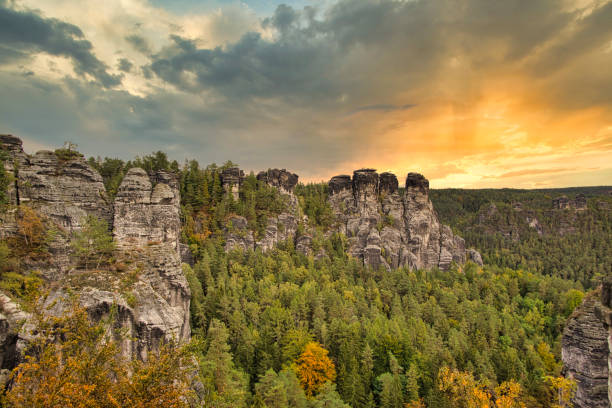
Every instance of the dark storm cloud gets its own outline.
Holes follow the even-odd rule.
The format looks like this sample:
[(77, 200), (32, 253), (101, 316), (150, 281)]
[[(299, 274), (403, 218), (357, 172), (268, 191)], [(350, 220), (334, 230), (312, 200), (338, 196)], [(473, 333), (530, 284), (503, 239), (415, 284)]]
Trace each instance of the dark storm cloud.
[[(316, 103), (328, 109), (345, 95), (353, 106), (372, 106), (371, 98), (391, 100), (390, 105), (399, 105), (395, 97), (398, 91), (427, 97), (421, 90), (427, 88), (434, 90), (440, 78), (446, 79), (453, 74), (448, 62), (455, 57), (465, 71), (453, 73), (463, 79), (456, 91), (477, 92), (479, 84), (492, 66), (498, 71), (522, 73), (532, 66), (557, 60), (567, 47), (571, 52), (592, 48), (610, 40), (610, 13), (612, 2), (601, 7), (582, 19), (583, 10), (567, 11), (560, 8), (557, 0), (527, 2), (519, 0), (495, 1), (472, 0), (461, 2), (446, 0), (418, 1), (341, 1), (323, 13), (309, 7), (299, 11), (285, 5), (278, 6), (274, 15), (262, 21), (263, 28), (275, 28), (276, 36), (270, 39), (255, 33), (247, 33), (239, 41), (218, 48), (199, 48), (195, 41), (173, 36), (173, 43), (152, 57), (151, 69), (160, 78), (187, 92), (212, 91), (223, 97), (247, 101), (264, 98), (282, 98), (294, 104), (306, 106)], [(577, 36), (564, 37), (569, 27), (576, 27)]]
[(223, 48), (205, 49), (198, 49), (194, 42), (175, 36), (171, 39), (175, 43), (154, 58), (151, 68), (158, 77), (186, 91), (195, 92), (213, 88), (226, 98), (243, 98), (260, 97), (267, 98), (282, 97), (291, 99), (293, 94), (298, 99), (306, 99), (332, 97), (339, 85), (322, 73), (326, 71), (333, 73), (333, 55), (320, 40), (309, 40), (304, 38), (293, 40), (288, 39), (282, 43), (266, 41), (257, 33), (248, 33), (235, 43)]
[(0, 41), (3, 57), (10, 57), (1, 61), (5, 63), (25, 58), (31, 55), (42, 52), (52, 55), (70, 58), (73, 62), (75, 71), (80, 75), (89, 74), (107, 88), (121, 84), (121, 77), (109, 74), (106, 65), (95, 56), (92, 50), (92, 44), (84, 38), (84, 34), (79, 27), (51, 18), (45, 18), (33, 11), (22, 11), (9, 8), (8, 3), (4, 2), (0, 4)]
[(132, 66), (133, 68), (133, 63), (129, 60), (125, 58), (121, 58), (118, 62), (117, 67), (120, 71), (126, 72), (126, 73), (131, 71)]
[(132, 34), (125, 37), (126, 41), (131, 44), (134, 49), (145, 55), (151, 54), (151, 48), (147, 40), (143, 37), (136, 34)]

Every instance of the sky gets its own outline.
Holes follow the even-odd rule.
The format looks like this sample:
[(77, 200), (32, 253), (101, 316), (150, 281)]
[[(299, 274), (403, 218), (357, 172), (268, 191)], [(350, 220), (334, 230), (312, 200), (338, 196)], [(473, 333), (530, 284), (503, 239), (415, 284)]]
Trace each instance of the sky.
[(0, 0), (0, 132), (21, 137), (28, 152), (58, 147), (71, 140), (87, 156), (130, 158), (162, 149), (179, 162), (195, 158), (202, 164), (231, 160), (247, 171), (283, 167), (300, 175), (302, 181), (320, 181), (364, 167), (395, 172), (402, 183), (406, 173), (416, 170), (429, 178), (432, 187), (488, 188), (493, 187), (536, 188), (612, 184), (612, 1), (585, 0), (257, 0)]

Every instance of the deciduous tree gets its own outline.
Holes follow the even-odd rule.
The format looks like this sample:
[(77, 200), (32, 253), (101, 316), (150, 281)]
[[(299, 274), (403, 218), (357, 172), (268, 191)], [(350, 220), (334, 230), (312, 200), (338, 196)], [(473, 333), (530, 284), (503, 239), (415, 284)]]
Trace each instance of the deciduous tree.
[(336, 375), (335, 367), (332, 361), (328, 356), (328, 351), (318, 343), (313, 341), (308, 343), (297, 361), (296, 372), (302, 386), (308, 396), (315, 395), (320, 390), (321, 386), (327, 382), (334, 382)]

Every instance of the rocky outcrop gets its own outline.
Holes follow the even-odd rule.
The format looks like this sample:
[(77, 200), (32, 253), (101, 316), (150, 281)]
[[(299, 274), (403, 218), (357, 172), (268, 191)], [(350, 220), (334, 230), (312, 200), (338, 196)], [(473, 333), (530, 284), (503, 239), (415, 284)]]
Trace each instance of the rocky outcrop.
[(467, 255), (467, 259), (482, 267), (483, 266), (483, 262), (482, 257), (480, 253), (474, 249), (470, 248), (469, 250), (468, 248), (466, 255)]
[(111, 223), (112, 219), (112, 205), (107, 195), (101, 176), (87, 164), (83, 157), (75, 155), (64, 161), (53, 152), (49, 151), (40, 151), (31, 157), (24, 153), (21, 140), (9, 135), (0, 136), (1, 148), (8, 153), (10, 158), (5, 165), (17, 168), (16, 186), (9, 191), (13, 204), (26, 203), (48, 217), (60, 226), (69, 231), (80, 228), (83, 220), (88, 215), (94, 215)]
[(562, 339), (562, 360), (564, 364), (564, 374), (577, 382), (578, 388), (573, 402), (576, 408), (609, 408), (612, 400), (612, 278), (608, 278), (598, 290), (586, 296), (581, 306), (576, 309), (566, 324)]
[[(67, 159), (52, 152), (43, 151), (31, 156), (24, 154), (20, 140), (11, 136), (1, 136), (1, 149), (9, 153), (10, 163), (17, 163), (17, 187), (12, 195), (13, 204), (26, 205), (37, 210), (44, 217), (44, 222), (60, 226), (60, 232), (48, 243), (51, 256), (46, 262), (37, 264), (36, 269), (43, 272), (43, 276), (54, 283), (48, 299), (49, 304), (55, 303), (54, 313), (60, 313), (67, 303), (62, 301), (67, 291), (77, 294), (82, 304), (95, 320), (110, 313), (114, 304), (117, 308), (117, 333), (124, 332), (123, 351), (126, 358), (143, 358), (163, 340), (185, 342), (190, 338), (189, 312), (190, 290), (182, 269), (179, 242), (181, 225), (179, 216), (180, 204), (178, 180), (174, 174), (163, 172), (148, 174), (141, 168), (130, 169), (120, 185), (114, 203), (109, 202), (101, 177), (79, 154), (69, 155)], [(81, 227), (82, 221), (88, 214), (107, 220), (118, 247), (115, 256), (118, 262), (110, 269), (91, 271), (78, 269), (70, 257), (69, 233)], [(4, 308), (0, 320), (0, 348), (3, 361), (19, 359), (19, 349), (15, 347), (15, 331), (5, 327), (14, 327), (16, 319), (6, 312), (9, 303), (0, 298)], [(2, 213), (3, 226), (0, 230), (3, 238), (15, 233), (13, 226), (16, 209)]]
[(22, 362), (23, 353), (31, 337), (30, 331), (25, 327), (30, 319), (30, 315), (22, 310), (20, 306), (4, 294), (0, 293), (0, 384), (5, 384), (9, 376), (12, 369)]
[[(257, 174), (257, 180), (277, 189), (287, 200), (286, 210), (277, 216), (268, 218), (263, 235), (256, 240), (254, 239), (253, 232), (249, 230), (247, 220), (241, 216), (233, 216), (228, 219), (225, 229), (225, 250), (229, 251), (238, 248), (243, 250), (260, 248), (263, 252), (271, 250), (279, 243), (294, 238), (297, 230), (299, 209), (298, 200), (293, 192), (298, 180), (298, 176), (283, 169), (270, 169)], [(237, 169), (231, 171), (235, 175), (244, 173)], [(226, 189), (227, 192), (233, 191)]]
[(221, 182), (224, 189), (226, 193), (231, 194), (234, 200), (238, 200), (239, 196), (239, 189), (242, 182), (244, 178), (244, 172), (237, 167), (229, 167), (231, 168), (224, 169), (221, 173)]
[(388, 269), (392, 267), (405, 266), (412, 268), (427, 268), (438, 267), (445, 270), (449, 268), (452, 262), (464, 263), (466, 259), (465, 240), (454, 235), (449, 227), (440, 224), (428, 196), (429, 182), (425, 177), (417, 173), (411, 173), (407, 175), (404, 194), (399, 194), (397, 177), (390, 173), (379, 174), (373, 169), (361, 169), (355, 171), (352, 178), (346, 175), (334, 176), (329, 183), (329, 201), (336, 217), (338, 230), (348, 237), (350, 254), (355, 257), (376, 268), (383, 266)]
[(269, 217), (268, 220), (264, 235), (256, 243), (256, 248), (261, 248), (263, 252), (269, 251), (278, 243), (294, 237), (297, 230), (297, 221), (295, 215), (288, 213), (282, 213), (276, 217)]
[(582, 194), (578, 194), (574, 199), (570, 199), (564, 195), (556, 198), (552, 200), (552, 205), (554, 209), (568, 209), (582, 211), (587, 209), (587, 202), (586, 197)]
[(266, 183), (271, 186), (278, 188), (287, 193), (292, 193), (298, 181), (298, 174), (291, 173), (284, 169), (281, 170), (277, 169), (269, 169), (266, 171), (262, 171), (257, 174), (257, 179)]
[[(114, 224), (113, 232), (118, 244), (126, 246), (134, 245), (141, 246), (151, 243), (162, 243), (167, 244), (173, 249), (178, 250), (181, 223), (179, 214), (180, 204), (178, 181), (174, 175), (166, 172), (158, 172), (150, 177), (142, 168), (133, 168), (128, 171), (119, 188), (114, 202)], [(156, 181), (155, 186), (152, 181)]]
[(230, 251), (236, 249), (246, 250), (253, 249), (255, 243), (252, 231), (248, 229), (248, 223), (246, 218), (241, 216), (231, 216), (226, 224), (225, 237), (225, 247), (226, 251)]
[[(180, 199), (178, 181), (175, 175), (167, 172), (157, 172), (149, 176), (143, 169), (133, 168), (128, 171), (118, 190), (114, 206), (114, 223), (113, 234), (118, 245), (124, 251), (129, 251), (134, 256), (134, 248), (143, 251), (136, 257), (142, 271), (131, 292), (136, 301), (134, 306), (126, 309), (125, 324), (129, 332), (133, 333), (136, 340), (126, 349), (132, 355), (145, 356), (148, 349), (155, 349), (162, 339), (183, 342), (190, 338), (189, 314), (190, 293), (188, 284), (182, 271), (179, 241), (181, 227), (180, 216)], [(90, 307), (105, 309), (111, 294), (99, 292), (100, 301)]]
[[(437, 267), (447, 270), (452, 263), (464, 263), (466, 259), (466, 249), (463, 239), (454, 235), (449, 227), (440, 224), (428, 196), (429, 181), (420, 174), (412, 173), (407, 175), (405, 192), (400, 195), (398, 179), (394, 174), (386, 172), (379, 175), (374, 169), (355, 170), (353, 177), (346, 175), (335, 176), (329, 182), (329, 201), (337, 222), (334, 229), (348, 236), (348, 253), (375, 268), (382, 267), (389, 269), (393, 267), (428, 268)], [(312, 236), (307, 233), (296, 237), (299, 221), (299, 209), (297, 197), (292, 193), (299, 177), (285, 170), (271, 169), (258, 174), (257, 178), (276, 188), (288, 198), (287, 211), (278, 216), (268, 218), (264, 233), (257, 239), (253, 239), (253, 234), (248, 228), (246, 218), (235, 216), (229, 219), (225, 230), (226, 250), (259, 248), (267, 252), (280, 242), (294, 238), (296, 251), (308, 255), (312, 254)], [(473, 261), (482, 264), (482, 258), (474, 251)]]

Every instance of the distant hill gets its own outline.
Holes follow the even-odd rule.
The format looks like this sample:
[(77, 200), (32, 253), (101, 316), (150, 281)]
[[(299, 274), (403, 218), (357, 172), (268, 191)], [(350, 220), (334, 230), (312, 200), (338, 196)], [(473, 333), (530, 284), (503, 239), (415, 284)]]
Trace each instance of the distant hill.
[(456, 233), (465, 238), (467, 246), (473, 246), (481, 252), (485, 263), (512, 268), (526, 268), (550, 275), (555, 275), (580, 281), (587, 288), (595, 286), (603, 276), (612, 275), (612, 221), (610, 216), (612, 207), (612, 186), (607, 186), (531, 190), (509, 189), (442, 189), (430, 191), (430, 196), (441, 222), (450, 225)]

